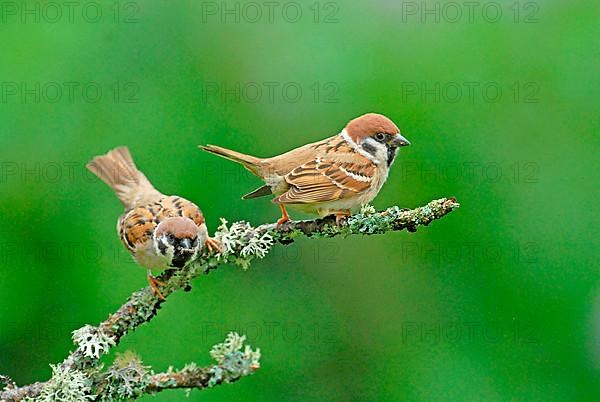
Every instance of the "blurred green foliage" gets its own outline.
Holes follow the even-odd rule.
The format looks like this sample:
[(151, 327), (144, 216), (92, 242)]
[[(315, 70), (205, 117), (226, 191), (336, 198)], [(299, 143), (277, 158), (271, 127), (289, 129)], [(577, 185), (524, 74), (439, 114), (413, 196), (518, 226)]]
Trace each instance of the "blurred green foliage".
[[(192, 292), (173, 295), (153, 321), (125, 340), (118, 350), (132, 349), (157, 371), (189, 362), (209, 363), (208, 349), (236, 328), (264, 352), (260, 372), (235, 384), (190, 394), (191, 400), (595, 400), (600, 391), (600, 303), (598, 281), (598, 181), (598, 138), (600, 3), (585, 1), (496, 2), (492, 10), (480, 2), (471, 16), (463, 4), (460, 17), (444, 2), (351, 1), (278, 3), (271, 17), (263, 3), (260, 17), (243, 2), (158, 1), (77, 3), (71, 22), (64, 5), (60, 19), (47, 1), (1, 2), (0, 207), (0, 369), (21, 384), (49, 378), (51, 362), (60, 362), (71, 348), (70, 331), (86, 323), (97, 323), (118, 307), (133, 290), (145, 285), (145, 272), (129, 260), (114, 231), (122, 207), (106, 186), (84, 172), (85, 161), (118, 145), (128, 145), (140, 167), (162, 192), (179, 194), (200, 204), (213, 231), (222, 217), (259, 223), (276, 220), (279, 210), (266, 199), (243, 201), (239, 197), (261, 184), (239, 167), (196, 149), (197, 144), (213, 143), (265, 157), (337, 133), (349, 119), (374, 110), (394, 119), (414, 145), (403, 150), (374, 206), (414, 207), (443, 196), (457, 195), (462, 209), (418, 232), (318, 241), (302, 239), (288, 248), (281, 247), (246, 271), (228, 266), (196, 281)], [(168, 402), (185, 397), (181, 390), (142, 399)], [(502, 12), (499, 22), (492, 22), (497, 8)]]

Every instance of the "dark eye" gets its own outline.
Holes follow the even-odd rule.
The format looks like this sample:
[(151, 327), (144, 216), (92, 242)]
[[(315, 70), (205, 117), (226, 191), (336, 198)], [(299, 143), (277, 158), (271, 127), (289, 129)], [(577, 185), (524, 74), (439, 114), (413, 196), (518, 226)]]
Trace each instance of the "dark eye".
[(381, 133), (377, 133), (375, 136), (375, 138), (376, 140), (381, 142), (385, 140), (385, 134)]

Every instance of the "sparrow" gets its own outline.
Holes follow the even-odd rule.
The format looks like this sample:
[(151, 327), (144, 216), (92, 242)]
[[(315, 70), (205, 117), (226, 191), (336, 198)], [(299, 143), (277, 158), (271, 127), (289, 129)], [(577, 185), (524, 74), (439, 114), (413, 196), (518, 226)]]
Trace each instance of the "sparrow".
[(272, 202), (280, 205), (282, 216), (276, 223), (281, 225), (290, 219), (286, 207), (321, 216), (335, 215), (338, 224), (360, 205), (368, 203), (374, 199), (387, 179), (389, 170), (394, 161), (400, 147), (411, 145), (409, 141), (401, 135), (399, 128), (386, 116), (374, 113), (368, 113), (350, 121), (340, 133), (318, 142), (308, 144), (274, 157), (260, 158), (213, 145), (199, 146), (204, 150), (239, 163), (264, 181), (265, 185), (243, 196), (242, 200), (270, 195), (276, 195)]
[(197, 205), (179, 196), (167, 196), (159, 192), (136, 166), (127, 147), (118, 147), (101, 156), (96, 156), (85, 166), (108, 185), (115, 193), (125, 208), (125, 212), (118, 218), (117, 231), (121, 241), (137, 262), (148, 269), (148, 282), (159, 298), (165, 299), (158, 287), (164, 284), (152, 275), (152, 269), (163, 268), (182, 268), (194, 259), (205, 244), (210, 251), (219, 250), (218, 242), (209, 237), (203, 214)]

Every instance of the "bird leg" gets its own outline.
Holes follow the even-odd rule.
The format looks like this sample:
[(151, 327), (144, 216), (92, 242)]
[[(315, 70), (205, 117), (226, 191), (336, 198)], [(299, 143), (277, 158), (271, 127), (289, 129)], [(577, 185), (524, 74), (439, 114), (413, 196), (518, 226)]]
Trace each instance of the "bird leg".
[(159, 285), (161, 286), (165, 286), (166, 284), (155, 277), (152, 274), (150, 270), (148, 270), (148, 274), (147, 277), (149, 284), (153, 291), (159, 299), (164, 300), (165, 300), (165, 298), (159, 289)]
[(341, 225), (351, 214), (349, 210), (344, 210), (346, 211), (339, 211), (334, 214), (335, 216), (337, 226), (341, 226)]
[(282, 225), (286, 222), (290, 221), (290, 218), (283, 204), (279, 204), (282, 213), (282, 217), (277, 221), (277, 227), (281, 226)]
[(222, 250), (220, 246), (220, 242), (215, 238), (208, 237), (205, 243), (207, 248), (208, 248), (209, 253), (214, 254), (215, 254), (215, 249), (217, 253), (222, 253)]

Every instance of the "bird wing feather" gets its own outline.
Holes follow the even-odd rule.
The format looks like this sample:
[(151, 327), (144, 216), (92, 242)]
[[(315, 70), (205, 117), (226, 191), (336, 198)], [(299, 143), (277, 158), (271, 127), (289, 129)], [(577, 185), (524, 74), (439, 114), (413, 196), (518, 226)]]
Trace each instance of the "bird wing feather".
[(290, 186), (289, 190), (272, 201), (276, 203), (294, 204), (314, 203), (332, 201), (354, 196), (369, 189), (376, 171), (376, 166), (367, 160), (356, 162), (335, 161), (330, 159), (323, 159), (319, 157), (296, 168), (285, 176), (285, 180)]

